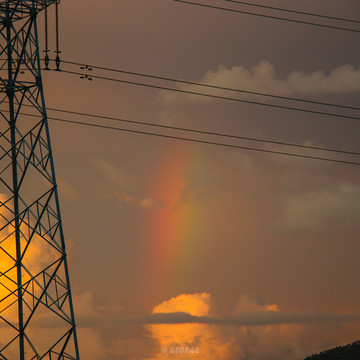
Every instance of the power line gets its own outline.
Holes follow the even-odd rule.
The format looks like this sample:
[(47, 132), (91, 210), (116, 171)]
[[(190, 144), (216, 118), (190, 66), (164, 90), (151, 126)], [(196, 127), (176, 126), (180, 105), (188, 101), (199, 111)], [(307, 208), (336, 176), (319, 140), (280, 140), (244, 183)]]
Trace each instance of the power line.
[(309, 16), (318, 17), (326, 19), (356, 23), (360, 23), (360, 21), (352, 19), (336, 17), (322, 14), (312, 13), (300, 11), (289, 9), (281, 8), (277, 7), (258, 4), (250, 3), (242, 1), (232, 0), (221, 0), (224, 1), (249, 6), (268, 9), (273, 10), (286, 12), (303, 15)]
[[(332, 152), (336, 153), (360, 156), (360, 152), (354, 152), (343, 150), (338, 149), (314, 146), (278, 141), (248, 137), (224, 133), (205, 131), (206, 130), (191, 129), (182, 127), (178, 127), (167, 125), (157, 124), (134, 120), (131, 120), (117, 117), (113, 117), (69, 110), (59, 109), (55, 108), (47, 107), (47, 110), (57, 112), (74, 115), (80, 116), (84, 116), (92, 118), (108, 120), (119, 122), (131, 123), (132, 124), (149, 126), (159, 128), (181, 131), (183, 131), (201, 134), (243, 140), (286, 146), (314, 150)], [(39, 115), (27, 114), (22, 114), (29, 116), (40, 117)], [(32, 107), (29, 105), (25, 104), (22, 106), (27, 106)]]
[(248, 137), (216, 132), (212, 132), (208, 131), (171, 126), (167, 125), (157, 124), (114, 117), (72, 111), (52, 108), (48, 108), (48, 110), (65, 113), (82, 116), (92, 117), (95, 118), (109, 120), (134, 124), (141, 125), (149, 126), (166, 129), (182, 131), (214, 136), (219, 136), (229, 138), (265, 143), (287, 146), (296, 147), (306, 149), (339, 153), (344, 154), (356, 155), (360, 156), (360, 152), (352, 152), (343, 150), (305, 145), (271, 140)]
[[(122, 128), (100, 124), (88, 123), (89, 122), (76, 121), (54, 117), (46, 117), (50, 120), (66, 123), (92, 127), (138, 134), (147, 135), (164, 138), (187, 141), (192, 142), (224, 147), (247, 150), (280, 155), (309, 159), (320, 160), (331, 162), (355, 165), (360, 165), (360, 162), (351, 161), (308, 155), (298, 154), (280, 151), (264, 149), (239, 145), (229, 144), (218, 142), (171, 135), (157, 133), (146, 131)], [(48, 108), (48, 110), (64, 112), (66, 113), (94, 117), (108, 119), (116, 119), (119, 121), (125, 121), (123, 119), (107, 117), (96, 115), (57, 109), (52, 108)], [(333, 149), (319, 148), (313, 147), (317, 150), (332, 151), (340, 153), (356, 155), (360, 155), (360, 153), (350, 152)], [(313, 149), (309, 146), (284, 143), (281, 145), (305, 147), (309, 149)], [(226, 136), (227, 134), (204, 132), (199, 133), (221, 136)], [(22, 113), (23, 116), (37, 117), (38, 119), (42, 115)], [(281, 144), (281, 142), (274, 142), (265, 140), (257, 139), (257, 141), (264, 142), (268, 142), (276, 144)], [(197, 132), (197, 130), (181, 128), (177, 130)], [(142, 123), (144, 125), (149, 123)], [(136, 122), (134, 121), (129, 121), (130, 122)], [(141, 124), (141, 122), (136, 123)]]
[(142, 73), (99, 66), (63, 60), (61, 61), (67, 64), (79, 66), (85, 70), (88, 69), (96, 69), (125, 74), (149, 78), (159, 80), (181, 83), (183, 84), (199, 86), (212, 89), (223, 90), (242, 93), (260, 96), (275, 98), (277, 99), (294, 101), (311, 104), (335, 107), (345, 109), (356, 110), (360, 110), (360, 107), (356, 107), (344, 105), (323, 102), (291, 97), (282, 96), (259, 92), (252, 91), (226, 87), (209, 84), (205, 84), (186, 80), (175, 79), (173, 78), (155, 75)]
[(283, 17), (268, 15), (234, 9), (223, 7), (195, 2), (186, 0), (173, 0), (173, 1), (185, 4), (192, 5), (226, 11), (261, 17), (284, 21), (297, 23), (333, 29), (353, 32), (360, 33), (360, 30), (349, 28), (318, 23), (307, 21), (292, 19)]
[[(139, 82), (127, 80), (106, 77), (94, 75), (91, 75), (91, 79), (92, 78), (110, 81), (128, 84), (163, 90), (171, 91), (180, 93), (184, 93), (192, 95), (196, 95), (215, 99), (226, 100), (245, 103), (258, 105), (282, 109), (295, 111), (329, 116), (355, 120), (360, 120), (360, 117), (339, 114), (320, 111), (299, 108), (288, 106), (272, 104), (249, 100), (235, 98), (209, 94), (198, 92), (180, 89), (171, 88), (169, 87), (151, 84), (147, 84)], [(84, 76), (84, 74), (82, 73), (64, 70), (62, 70), (63, 73), (67, 73), (73, 75)]]
[(331, 162), (347, 164), (352, 165), (360, 165), (360, 163), (351, 161), (341, 160), (334, 159), (314, 156), (297, 154), (271, 150), (262, 149), (250, 147), (229, 144), (203, 140), (189, 138), (177, 136), (161, 134), (144, 131), (121, 128), (103, 125), (97, 124), (93, 124), (63, 119), (53, 118), (48, 118), (51, 120), (86, 126), (101, 128), (111, 130), (127, 132), (158, 137), (185, 141), (210, 145), (225, 147), (237, 149), (247, 150), (260, 152), (281, 155), (307, 159), (320, 160)]

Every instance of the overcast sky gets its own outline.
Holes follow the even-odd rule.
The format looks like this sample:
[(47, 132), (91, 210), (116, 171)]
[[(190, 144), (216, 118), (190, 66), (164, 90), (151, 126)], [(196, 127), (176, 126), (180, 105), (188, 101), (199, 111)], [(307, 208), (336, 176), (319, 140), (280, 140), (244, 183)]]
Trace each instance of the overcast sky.
[[(167, 359), (236, 360), (298, 360), (312, 353), (360, 339), (360, 264), (360, 166), (301, 158), (62, 123), (49, 120), (70, 266), (81, 353), (86, 360), (150, 360)], [(74, 1), (62, 0), (60, 7), (60, 43), (62, 60), (294, 98), (358, 107), (360, 91), (359, 33), (200, 7), (169, 0)], [(304, 145), (359, 152), (360, 127), (358, 110), (316, 105), (149, 79), (94, 69), (92, 82), (64, 72), (43, 72), (47, 107), (152, 123)], [(359, 156), (296, 149), (277, 145), (165, 130), (49, 111), (49, 116), (254, 148), (360, 162)], [(292, 0), (272, 0), (271, 6), (360, 20), (359, 0)], [(96, 75), (245, 100), (343, 115), (347, 117), (330, 116), (181, 93), (97, 79)], [(270, 11), (219, 0), (195, 0), (203, 3), (235, 9), (359, 29), (359, 24)], [(170, 354), (170, 346), (192, 346), (200, 349), (198, 354)], [(61, 70), (80, 72), (80, 67), (64, 63)], [(50, 49), (55, 50), (53, 21), (50, 28)], [(40, 19), (39, 32), (43, 40), (43, 27)], [(257, 4), (270, 5), (268, 1), (256, 0)]]

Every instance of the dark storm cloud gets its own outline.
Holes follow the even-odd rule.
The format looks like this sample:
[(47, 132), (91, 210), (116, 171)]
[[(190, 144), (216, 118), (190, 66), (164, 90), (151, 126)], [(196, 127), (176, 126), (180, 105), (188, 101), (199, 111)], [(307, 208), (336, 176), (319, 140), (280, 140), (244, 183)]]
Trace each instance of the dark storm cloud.
[(181, 312), (169, 313), (160, 313), (136, 317), (129, 319), (124, 318), (125, 322), (144, 324), (181, 324), (196, 323), (220, 325), (253, 326), (260, 326), (280, 324), (305, 324), (316, 323), (339, 322), (356, 322), (360, 320), (360, 315), (356, 314), (337, 314), (316, 312), (302, 313), (304, 314), (287, 313), (271, 311), (266, 312), (243, 314), (236, 314), (229, 316), (218, 317), (196, 316)]

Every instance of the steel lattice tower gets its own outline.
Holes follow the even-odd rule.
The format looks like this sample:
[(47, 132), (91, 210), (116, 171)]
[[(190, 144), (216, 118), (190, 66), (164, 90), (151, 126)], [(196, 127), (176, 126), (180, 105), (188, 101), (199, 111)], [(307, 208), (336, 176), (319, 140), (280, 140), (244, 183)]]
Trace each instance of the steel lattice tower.
[(57, 1), (55, 0), (0, 0), (0, 141), (0, 360), (50, 359), (52, 360), (79, 359), (79, 355), (64, 239), (59, 208), (59, 204), (42, 83), (37, 28), (37, 17), (40, 12)]

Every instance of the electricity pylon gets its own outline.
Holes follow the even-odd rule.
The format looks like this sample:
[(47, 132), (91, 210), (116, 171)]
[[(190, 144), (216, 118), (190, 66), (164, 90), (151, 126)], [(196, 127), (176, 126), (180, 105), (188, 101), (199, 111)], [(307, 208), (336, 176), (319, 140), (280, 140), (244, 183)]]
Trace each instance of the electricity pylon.
[(0, 182), (0, 360), (19, 360), (42, 359), (55, 360), (80, 359), (79, 354), (66, 254), (53, 161), (42, 82), (37, 27), (37, 16), (41, 11), (57, 2), (57, 0), (0, 0)]

